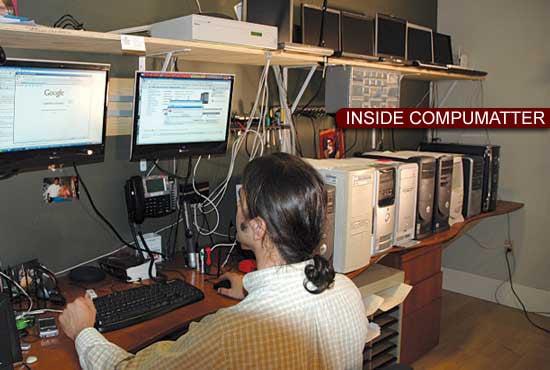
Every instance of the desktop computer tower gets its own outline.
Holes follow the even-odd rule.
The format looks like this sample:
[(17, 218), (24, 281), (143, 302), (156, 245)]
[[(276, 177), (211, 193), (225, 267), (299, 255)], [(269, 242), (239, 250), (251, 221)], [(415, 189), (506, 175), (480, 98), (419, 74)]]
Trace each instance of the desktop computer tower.
[(353, 271), (370, 264), (372, 236), (372, 222), (373, 214), (372, 210), (374, 183), (374, 169), (356, 166), (342, 165), (340, 160), (323, 160), (305, 159), (309, 164), (316, 168), (323, 178), (326, 184), (335, 186), (334, 236), (333, 265), (336, 272), (345, 273)]
[(371, 152), (365, 152), (359, 156), (365, 158), (381, 159), (381, 158), (408, 163), (415, 163), (418, 167), (418, 178), (415, 211), (416, 209), (414, 228), (414, 239), (419, 240), (426, 238), (432, 234), (432, 226), (435, 184), (436, 163), (434, 157), (422, 156), (420, 153), (411, 151), (407, 152), (380, 152), (375, 151)]
[(465, 156), (462, 158), (463, 164), (464, 186), (463, 216), (467, 218), (477, 215), (481, 212), (483, 177), (483, 157), (477, 156)]
[(457, 153), (474, 156), (481, 156), (483, 159), (483, 166), (484, 170), (482, 192), (482, 212), (495, 211), (498, 195), (498, 185), (500, 158), (500, 146), (496, 145), (474, 145), (450, 143), (422, 143), (419, 149), (424, 150), (451, 153)]
[(384, 252), (393, 246), (394, 227), (395, 223), (396, 201), (396, 168), (391, 165), (379, 165), (374, 165), (375, 171), (375, 194), (373, 214), (373, 233), (372, 254), (379, 254)]
[(436, 161), (436, 174), (433, 213), (432, 229), (434, 233), (440, 232), (449, 229), (449, 225), (450, 209), (452, 193), (452, 180), (454, 163), (454, 159), (452, 155), (442, 153), (424, 152), (418, 152), (422, 155), (433, 156)]
[(375, 163), (394, 166), (396, 172), (395, 177), (395, 211), (393, 237), (393, 245), (405, 247), (417, 244), (412, 242), (415, 236), (415, 228), (417, 212), (418, 180), (419, 173), (418, 169), (419, 167), (417, 163), (411, 162), (411, 163), (395, 161), (383, 158), (360, 158), (354, 160), (365, 161), (372, 161)]
[(329, 185), (325, 185), (327, 195), (326, 216), (323, 237), (320, 248), (319, 254), (325, 258), (333, 265), (334, 238), (335, 222), (335, 212), (336, 190), (335, 186)]
[(2, 370), (13, 369), (13, 363), (22, 361), (22, 357), (18, 329), (17, 331), (13, 308), (10, 299), (10, 295), (6, 293), (0, 293), (0, 333), (2, 333), (0, 336), (0, 369)]
[(394, 245), (407, 247), (415, 237), (415, 227), (417, 211), (417, 201), (419, 173), (417, 163), (411, 163), (395, 162), (397, 167), (397, 182), (396, 186), (397, 190), (397, 212), (394, 233)]
[(374, 190), (373, 207), (372, 234), (373, 238), (372, 245), (372, 254), (380, 254), (387, 250), (393, 246), (396, 209), (396, 167), (392, 164), (370, 159), (354, 158), (347, 159), (339, 160), (343, 166), (349, 165), (352, 166), (356, 165), (366, 167), (371, 167), (375, 169), (374, 178)]
[(463, 208), (464, 194), (464, 187), (463, 164), (463, 155), (453, 155), (453, 164), (452, 187), (450, 208), (449, 219), (449, 223), (451, 226), (457, 223), (463, 222), (464, 218), (462, 212)]

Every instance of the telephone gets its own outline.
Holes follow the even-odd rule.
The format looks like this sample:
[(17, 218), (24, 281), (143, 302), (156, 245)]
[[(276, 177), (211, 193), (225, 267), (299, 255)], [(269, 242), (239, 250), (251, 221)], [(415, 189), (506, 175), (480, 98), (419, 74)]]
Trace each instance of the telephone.
[(146, 218), (153, 218), (162, 217), (171, 214), (177, 210), (177, 185), (175, 180), (165, 175), (147, 176), (148, 177), (135, 176), (131, 177), (125, 184), (126, 203), (130, 221), (136, 224), (142, 224)]

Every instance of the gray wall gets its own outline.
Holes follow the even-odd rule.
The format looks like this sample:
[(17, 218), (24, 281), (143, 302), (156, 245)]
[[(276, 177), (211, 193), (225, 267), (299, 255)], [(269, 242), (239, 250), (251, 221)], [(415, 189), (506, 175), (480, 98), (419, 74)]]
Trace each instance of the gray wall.
[[(52, 172), (40, 171), (20, 175), (0, 183), (0, 190), (3, 195), (0, 210), (0, 233), (2, 240), (0, 247), (0, 261), (5, 265), (21, 262), (33, 258), (38, 258), (44, 263), (57, 271), (106, 253), (120, 246), (117, 241), (93, 213), (88, 202), (82, 193), (81, 201), (51, 206), (43, 205), (40, 190), (43, 177), (55, 176)], [(145, 0), (89, 1), (77, 0), (21, 1), (21, 13), (34, 19), (40, 24), (51, 25), (63, 14), (70, 13), (83, 23), (88, 30), (103, 31), (139, 25), (196, 12), (194, 1), (168, 0), (159, 1)], [(127, 178), (138, 173), (138, 165), (127, 161), (129, 153), (129, 137), (108, 137), (105, 163), (82, 166), (80, 171), (88, 185), (97, 205), (122, 233), (129, 240), (122, 187)], [(408, 18), (416, 22), (432, 26), (436, 23), (436, 0), (410, 1), (406, 0), (378, 1), (330, 1), (332, 6), (373, 14), (378, 10)], [(180, 62), (179, 70), (228, 72), (236, 74), (236, 81), (233, 110), (239, 113), (248, 112), (255, 95), (260, 69), (256, 67), (201, 63), (188, 63)], [(137, 65), (137, 58), (92, 54), (34, 52), (26, 50), (8, 50), (8, 56), (77, 60), (112, 63), (113, 77), (132, 77)], [(219, 157), (200, 165), (198, 180), (207, 179), (216, 185), (227, 170), (228, 157)], [(402, 105), (407, 106), (415, 105), (425, 93), (428, 84), (419, 82), (404, 82), (402, 94)], [(236, 0), (201, 0), (202, 10), (232, 15), (232, 8)], [(312, 154), (312, 129), (308, 120), (299, 120), (298, 127), (305, 156)], [(414, 147), (423, 135), (422, 131), (396, 132), (396, 142), (404, 148)], [(229, 191), (222, 207), (223, 217), (221, 231), (225, 231), (228, 223), (234, 216), (234, 191)], [(356, 150), (367, 150), (367, 132), (359, 132)], [(169, 223), (172, 218), (147, 222), (147, 230), (153, 230)], [(316, 128), (332, 127), (334, 121), (330, 119), (316, 121)], [(320, 80), (316, 76), (307, 92), (304, 101), (310, 97)], [(179, 161), (179, 173), (185, 172), (186, 161)], [(245, 156), (241, 156), (236, 176), (246, 161)], [(67, 169), (58, 175), (73, 175), (72, 170)], [(348, 133), (348, 140), (353, 141), (354, 133)], [(322, 104), (322, 99), (313, 104)], [(165, 161), (166, 168), (171, 165)]]
[[(460, 1), (448, 0), (439, 0), (438, 22), (440, 31), (452, 34), (455, 47), (464, 49), (474, 67), (489, 71), (482, 93), (486, 107), (547, 107), (550, 100), (550, 50), (548, 46), (550, 3), (546, 0), (533, 0), (522, 2), (511, 0)], [(500, 198), (526, 203), (524, 209), (511, 215), (511, 228), (516, 262), (514, 284), (550, 291), (550, 257), (549, 240), (547, 228), (550, 203), (547, 187), (550, 176), (548, 157), (550, 134), (549, 130), (490, 130), (490, 142), (501, 145)], [(474, 236), (487, 245), (498, 249), (490, 250), (479, 249), (469, 238), (461, 238), (448, 247), (444, 254), (444, 265), (449, 268), (500, 280), (507, 279), (503, 247), (507, 229), (506, 216), (500, 216), (483, 222), (471, 231)], [(447, 106), (478, 105), (481, 101), (473, 96), (480, 93), (472, 83), (459, 85), (448, 102)], [(483, 143), (488, 139), (483, 131), (458, 132), (453, 130), (441, 131), (441, 137), (449, 140), (476, 143)]]

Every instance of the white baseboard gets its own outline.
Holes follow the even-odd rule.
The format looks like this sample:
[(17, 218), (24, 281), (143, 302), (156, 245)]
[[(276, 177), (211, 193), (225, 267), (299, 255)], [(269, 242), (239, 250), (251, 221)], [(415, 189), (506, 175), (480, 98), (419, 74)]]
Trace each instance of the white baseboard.
[[(443, 274), (443, 289), (496, 303), (494, 294), (496, 289), (502, 284), (502, 281), (453, 269), (442, 268)], [(532, 312), (550, 312), (550, 291), (543, 290), (517, 284), (514, 284), (514, 288), (528, 310)], [(511, 290), (509, 283), (505, 283), (499, 290), (497, 297), (500, 304), (519, 309), (522, 309)]]

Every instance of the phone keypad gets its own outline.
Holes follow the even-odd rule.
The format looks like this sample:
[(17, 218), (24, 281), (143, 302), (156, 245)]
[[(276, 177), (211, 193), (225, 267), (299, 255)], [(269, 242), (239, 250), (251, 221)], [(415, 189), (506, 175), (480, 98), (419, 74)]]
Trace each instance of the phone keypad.
[(145, 200), (145, 216), (154, 218), (157, 217), (162, 217), (168, 215), (176, 209), (173, 206), (172, 197), (168, 194), (166, 195), (158, 196), (147, 198)]

